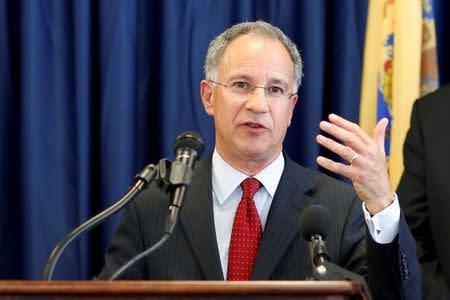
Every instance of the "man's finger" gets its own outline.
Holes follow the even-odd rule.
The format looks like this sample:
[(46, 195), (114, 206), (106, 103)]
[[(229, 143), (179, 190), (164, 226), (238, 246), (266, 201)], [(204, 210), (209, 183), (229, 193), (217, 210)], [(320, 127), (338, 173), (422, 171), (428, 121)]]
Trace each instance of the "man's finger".
[(351, 162), (357, 153), (356, 151), (349, 147), (337, 142), (330, 138), (326, 137), (322, 135), (318, 135), (315, 140), (322, 146), (328, 149), (338, 155), (345, 160), (349, 162)]
[(373, 138), (380, 148), (381, 149), (384, 151), (385, 147), (385, 136), (386, 130), (389, 120), (386, 118), (382, 118), (377, 124), (374, 130)]
[(322, 156), (318, 156), (316, 160), (317, 163), (322, 167), (330, 171), (348, 178), (351, 180), (352, 178), (352, 173), (350, 168), (351, 167), (341, 163), (335, 162), (334, 161), (329, 159)]
[(351, 147), (355, 152), (362, 153), (366, 151), (367, 147), (355, 133), (347, 131), (347, 130), (340, 127), (332, 123), (325, 121), (321, 121), (319, 124), (319, 128), (323, 131), (337, 139), (347, 146)]
[(366, 145), (370, 143), (371, 139), (369, 135), (363, 130), (362, 130), (358, 124), (351, 122), (335, 114), (331, 114), (327, 117), (332, 123), (346, 130), (354, 133)]

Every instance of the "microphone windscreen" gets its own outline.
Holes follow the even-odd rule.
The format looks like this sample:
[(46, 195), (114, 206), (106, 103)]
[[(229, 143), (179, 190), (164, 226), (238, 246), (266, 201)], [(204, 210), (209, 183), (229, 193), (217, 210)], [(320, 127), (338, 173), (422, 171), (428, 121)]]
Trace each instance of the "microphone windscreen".
[(324, 240), (328, 234), (330, 222), (330, 217), (328, 212), (326, 208), (320, 205), (315, 204), (310, 206), (306, 208), (300, 218), (300, 228), (302, 235), (305, 239), (309, 241), (312, 235), (319, 234)]
[(197, 133), (193, 131), (186, 131), (178, 136), (174, 142), (173, 146), (174, 152), (176, 155), (178, 149), (185, 148), (193, 149), (197, 152), (197, 156), (199, 157), (203, 154), (204, 150), (204, 143), (202, 137)]

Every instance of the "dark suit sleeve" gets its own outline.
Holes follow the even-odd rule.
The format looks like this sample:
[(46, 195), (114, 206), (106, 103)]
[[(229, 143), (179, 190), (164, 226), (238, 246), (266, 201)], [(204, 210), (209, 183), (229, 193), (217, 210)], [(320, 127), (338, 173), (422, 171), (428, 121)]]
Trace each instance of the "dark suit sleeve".
[(436, 259), (436, 251), (432, 237), (430, 223), (430, 215), (426, 190), (425, 166), (423, 137), (421, 125), (420, 106), (420, 101), (416, 101), (413, 107), (411, 119), (411, 125), (406, 137), (404, 148), (404, 165), (405, 169), (403, 174), (397, 191), (401, 207), (404, 212), (406, 220), (416, 241), (417, 247), (417, 254), (422, 268), (423, 278), (423, 291), (424, 299), (446, 299), (450, 296), (446, 284), (445, 278)]
[[(131, 202), (125, 211), (117, 230), (105, 256), (105, 264), (102, 270), (96, 279), (100, 279), (104, 280), (108, 279), (112, 274), (133, 257), (144, 250), (144, 245), (141, 237), (139, 221), (139, 216), (137, 213), (135, 202)], [(140, 261), (134, 265), (119, 278), (136, 279), (145, 279), (146, 277), (144, 262)]]
[(367, 248), (368, 282), (369, 286), (375, 299), (421, 299), (421, 278), (420, 267), (416, 255), (416, 249), (414, 239), (410, 231), (402, 214), (400, 220), (399, 229), (399, 233), (392, 243), (386, 244), (381, 244), (374, 242), (367, 228), (366, 238)]
[(364, 276), (370, 289), (373, 299), (421, 299), (420, 292), (421, 283), (420, 268), (417, 260), (415, 244), (414, 240), (403, 216), (401, 214), (399, 232), (394, 241), (388, 244), (379, 244), (374, 241), (366, 225), (361, 206), (361, 200), (355, 195), (349, 215), (346, 218), (342, 241), (342, 246), (341, 253), (344, 254), (340, 263), (341, 266), (356, 273)]

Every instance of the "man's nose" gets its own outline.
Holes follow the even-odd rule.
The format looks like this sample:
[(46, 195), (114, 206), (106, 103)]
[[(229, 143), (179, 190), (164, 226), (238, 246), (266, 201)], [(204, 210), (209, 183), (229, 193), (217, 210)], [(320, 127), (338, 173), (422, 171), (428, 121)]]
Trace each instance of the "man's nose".
[(268, 110), (268, 104), (265, 91), (265, 88), (261, 86), (255, 86), (248, 98), (246, 104), (247, 108), (248, 108), (255, 111), (256, 112), (264, 112)]

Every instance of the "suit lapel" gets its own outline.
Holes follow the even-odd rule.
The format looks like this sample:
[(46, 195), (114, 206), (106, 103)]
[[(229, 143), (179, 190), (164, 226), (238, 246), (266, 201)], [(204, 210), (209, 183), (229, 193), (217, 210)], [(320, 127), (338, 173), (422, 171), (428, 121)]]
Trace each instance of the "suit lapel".
[(304, 168), (297, 165), (285, 155), (286, 162), (285, 167), (272, 203), (264, 231), (252, 276), (252, 280), (268, 280), (295, 237), (299, 232), (299, 217), (304, 208), (314, 203), (314, 200), (306, 194), (312, 188), (313, 184), (309, 171)]
[(180, 213), (180, 221), (198, 261), (205, 275), (205, 280), (223, 280), (223, 275), (221, 269), (220, 259), (214, 227), (212, 202), (211, 177), (211, 158), (199, 161), (195, 169), (192, 184), (187, 194), (185, 202)]

